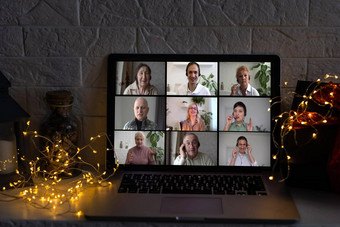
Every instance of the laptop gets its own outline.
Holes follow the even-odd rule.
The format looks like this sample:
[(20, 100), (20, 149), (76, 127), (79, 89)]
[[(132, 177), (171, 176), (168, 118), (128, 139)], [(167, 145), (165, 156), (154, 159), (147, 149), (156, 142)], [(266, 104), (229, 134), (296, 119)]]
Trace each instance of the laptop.
[(115, 149), (107, 151), (106, 162), (107, 171), (113, 170), (119, 161), (119, 169), (111, 179), (112, 184), (109, 189), (94, 189), (92, 197), (97, 201), (84, 210), (85, 217), (91, 220), (160, 221), (245, 222), (249, 223), (264, 222), (296, 222), (299, 218), (299, 213), (284, 184), (279, 182), (280, 176), (270, 179), (275, 161), (271, 156), (277, 152), (273, 142), (274, 116), (280, 115), (280, 105), (270, 107), (270, 99), (280, 97), (280, 58), (275, 55), (224, 55), (148, 54), (110, 54), (108, 60), (107, 91), (107, 132)]

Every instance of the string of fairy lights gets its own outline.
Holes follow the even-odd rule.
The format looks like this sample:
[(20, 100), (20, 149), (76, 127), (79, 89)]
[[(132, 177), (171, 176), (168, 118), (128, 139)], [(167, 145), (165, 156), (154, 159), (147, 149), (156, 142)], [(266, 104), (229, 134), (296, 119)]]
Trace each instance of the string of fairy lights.
[[(284, 112), (274, 118), (275, 122), (274, 131), (272, 135), (277, 152), (272, 157), (275, 161), (274, 168), (277, 164), (279, 159), (278, 158), (281, 153), (286, 157), (287, 168), (286, 175), (280, 181), (284, 181), (288, 179), (290, 172), (290, 167), (291, 157), (284, 144), (286, 138), (288, 134), (293, 133), (294, 135), (294, 140), (295, 144), (299, 144), (296, 138), (297, 130), (306, 127), (312, 129), (307, 141), (304, 141), (304, 144), (308, 144), (313, 140), (317, 140), (319, 132), (317, 126), (329, 124), (339, 124), (339, 119), (333, 116), (332, 115), (334, 107), (340, 111), (340, 85), (327, 80), (337, 80), (340, 78), (336, 75), (326, 74), (323, 81), (320, 79), (310, 84), (306, 91), (306, 93), (302, 96), (293, 92), (295, 96), (302, 98), (302, 100), (298, 105), (297, 110), (291, 110), (287, 112)], [(326, 113), (311, 112), (309, 108), (311, 104), (312, 104), (327, 110)], [(275, 98), (270, 100), (271, 106), (268, 110), (276, 104), (283, 101), (279, 99)], [(277, 140), (274, 134), (277, 127), (279, 127), (280, 135), (279, 134), (280, 141)], [(268, 178), (274, 181), (274, 177), (273, 175)], [(289, 83), (285, 82), (285, 86)], [(308, 93), (311, 88), (313, 90)]]
[[(76, 154), (70, 155), (63, 147), (63, 140), (53, 141), (46, 137), (39, 135), (37, 131), (29, 131), (30, 122), (27, 122), (27, 130), (22, 133), (29, 137), (34, 145), (35, 149), (39, 150), (40, 155), (34, 160), (27, 160), (23, 156), (20, 160), (29, 163), (30, 176), (27, 179), (17, 168), (16, 173), (19, 177), (16, 181), (10, 183), (10, 189), (17, 189), (20, 195), (14, 195), (4, 192), (8, 189), (3, 186), (1, 193), (9, 198), (5, 201), (22, 200), (36, 208), (47, 209), (58, 215), (70, 212), (74, 213), (79, 216), (82, 215), (82, 211), (77, 210), (72, 206), (73, 202), (78, 200), (83, 190), (87, 187), (93, 185), (97, 185), (105, 187), (109, 187), (112, 183), (108, 180), (117, 170), (119, 166), (119, 161), (113, 149), (113, 145), (108, 137), (106, 133), (100, 133), (95, 137), (91, 137), (89, 143), (81, 148), (77, 148)], [(335, 121), (331, 114), (334, 107), (340, 110), (340, 85), (330, 82), (325, 82), (320, 79), (310, 85), (311, 86), (317, 85), (311, 93), (302, 95), (302, 100), (296, 111), (284, 112), (274, 118), (276, 123), (275, 128), (280, 126), (280, 141), (277, 141), (273, 133), (274, 143), (277, 149), (277, 153), (272, 158), (277, 161), (281, 151), (286, 156), (287, 162), (287, 174), (279, 181), (284, 181), (289, 177), (290, 165), (290, 157), (289, 152), (284, 145), (285, 138), (291, 132), (296, 133), (296, 130), (302, 127), (309, 127), (313, 129), (308, 142), (318, 137), (318, 131), (316, 126), (326, 124)], [(93, 143), (100, 139), (106, 139), (108, 145), (105, 149), (113, 152), (116, 162), (116, 166), (110, 174), (105, 171), (100, 171), (100, 164), (94, 165), (82, 159), (81, 155), (88, 147), (94, 155), (99, 152), (94, 148)], [(321, 107), (328, 107), (327, 114), (322, 114), (315, 112), (309, 112), (308, 107), (310, 102), (315, 103)], [(35, 139), (42, 139), (48, 141), (48, 145), (42, 151), (36, 146)], [(44, 159), (53, 164), (53, 168), (48, 170), (41, 168), (40, 162)], [(281, 99), (275, 98), (270, 100), (271, 106), (268, 111), (276, 104), (283, 101)], [(335, 75), (331, 75), (327, 74), (324, 79), (340, 79)], [(78, 165), (90, 167), (91, 170), (86, 171), (82, 168), (77, 167)], [(77, 176), (73, 176), (76, 169), (81, 173)], [(274, 176), (270, 176), (269, 180), (274, 180)]]
[[(88, 144), (81, 148), (78, 147), (75, 154), (70, 155), (64, 147), (62, 140), (54, 141), (44, 136), (39, 135), (37, 131), (28, 131), (30, 122), (27, 122), (27, 130), (23, 132), (24, 136), (28, 136), (34, 145), (35, 149), (39, 150), (40, 155), (34, 160), (28, 160), (24, 157), (21, 157), (21, 161), (29, 163), (30, 174), (28, 178), (17, 169), (18, 180), (9, 183), (10, 188), (19, 192), (16, 196), (5, 192), (7, 188), (3, 187), (1, 194), (9, 197), (5, 201), (22, 200), (35, 208), (46, 209), (50, 210), (54, 215), (59, 215), (71, 212), (79, 216), (82, 215), (82, 211), (78, 210), (73, 206), (74, 202), (78, 200), (83, 190), (87, 187), (93, 185), (108, 187), (112, 184), (108, 179), (115, 174), (119, 166), (119, 161), (115, 153), (114, 154), (116, 165), (111, 174), (100, 170), (100, 164), (94, 165), (83, 160), (81, 156), (88, 147), (93, 154), (97, 154), (98, 150), (94, 148), (94, 142), (100, 139), (106, 139), (108, 146), (103, 150), (114, 152), (113, 145), (106, 133), (99, 133), (96, 137), (91, 137)], [(42, 150), (38, 148), (35, 142), (36, 139), (47, 140), (49, 145)], [(41, 167), (41, 160), (49, 161), (52, 167), (47, 170)]]

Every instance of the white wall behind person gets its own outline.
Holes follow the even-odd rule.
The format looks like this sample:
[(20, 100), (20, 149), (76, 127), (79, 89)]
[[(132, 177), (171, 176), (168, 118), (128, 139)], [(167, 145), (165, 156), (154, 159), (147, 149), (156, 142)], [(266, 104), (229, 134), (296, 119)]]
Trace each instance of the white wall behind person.
[(252, 147), (252, 153), (259, 166), (270, 166), (270, 161), (271, 157), (270, 150), (270, 143), (271, 133), (241, 132), (220, 132), (219, 137), (219, 165), (229, 165), (228, 161), (230, 154), (231, 156), (232, 151), (236, 146), (237, 140), (239, 136), (245, 136), (248, 142)]
[[(134, 104), (137, 97), (124, 96), (120, 96), (115, 98), (115, 128), (118, 129), (123, 129), (124, 125), (129, 121), (135, 119), (134, 110)], [(150, 121), (156, 122), (156, 97), (150, 97), (148, 96), (146, 97), (142, 96), (147, 100), (148, 104), (149, 110), (147, 117)]]
[[(231, 91), (231, 87), (235, 84), (239, 84), (238, 83), (236, 79), (236, 74), (237, 68), (243, 65), (247, 67), (249, 69), (250, 73), (250, 85), (257, 89), (261, 87), (260, 83), (259, 82), (257, 78), (255, 81), (255, 76), (257, 72), (258, 72), (260, 68), (251, 69), (255, 66), (260, 62), (220, 62), (220, 73), (219, 86), (223, 82), (225, 94), (230, 95)], [(270, 63), (267, 64), (270, 65)], [(270, 84), (270, 82), (267, 83)]]
[(252, 118), (254, 130), (257, 130), (255, 126), (261, 127), (261, 129), (265, 129), (265, 131), (271, 131), (270, 124), (270, 112), (267, 110), (270, 106), (269, 98), (258, 98), (252, 97), (251, 99), (247, 98), (239, 97), (220, 97), (219, 102), (219, 130), (222, 132), (226, 123), (226, 117), (233, 113), (233, 107), (236, 102), (240, 101), (244, 103), (247, 109), (247, 114), (245, 117), (245, 122), (248, 123), (250, 118)]
[[(169, 84), (170, 88), (170, 93), (176, 93), (179, 86), (188, 82), (186, 74), (186, 68), (189, 61), (187, 62), (168, 62), (167, 65), (167, 84)], [(214, 79), (217, 83), (218, 73), (217, 66), (217, 62), (196, 62), (198, 63), (200, 67), (200, 71), (201, 75), (209, 76), (212, 73), (214, 76), (213, 81)], [(202, 83), (204, 80), (200, 78), (198, 83)], [(195, 59), (191, 59), (189, 60), (195, 61)]]

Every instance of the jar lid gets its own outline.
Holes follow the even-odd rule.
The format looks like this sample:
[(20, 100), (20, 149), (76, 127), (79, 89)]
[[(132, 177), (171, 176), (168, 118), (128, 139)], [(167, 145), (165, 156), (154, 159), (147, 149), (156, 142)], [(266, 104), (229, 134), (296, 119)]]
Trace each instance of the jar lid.
[(71, 92), (66, 90), (53, 90), (55, 91), (50, 91), (46, 92), (46, 96), (45, 99), (48, 105), (55, 107), (65, 107), (72, 106), (73, 102), (73, 97)]

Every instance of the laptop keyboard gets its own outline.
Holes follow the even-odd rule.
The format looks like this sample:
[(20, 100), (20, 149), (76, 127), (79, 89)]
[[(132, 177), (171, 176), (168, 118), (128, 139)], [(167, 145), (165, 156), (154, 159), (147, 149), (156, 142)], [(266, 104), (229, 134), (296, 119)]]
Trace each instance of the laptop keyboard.
[(119, 193), (135, 193), (180, 194), (205, 194), (228, 195), (257, 195), (262, 196), (267, 195), (261, 176), (239, 176), (217, 175), (178, 175), (144, 174), (124, 174), (121, 184), (118, 190)]

